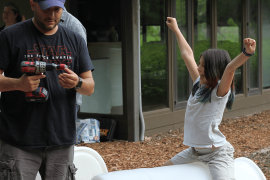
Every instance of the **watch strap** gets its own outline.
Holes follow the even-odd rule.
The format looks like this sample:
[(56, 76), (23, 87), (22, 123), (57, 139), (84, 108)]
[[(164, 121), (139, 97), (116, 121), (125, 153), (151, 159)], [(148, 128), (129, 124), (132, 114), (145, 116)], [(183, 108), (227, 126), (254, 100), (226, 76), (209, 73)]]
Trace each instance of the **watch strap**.
[(82, 85), (82, 80), (78, 75), (79, 80), (78, 84), (73, 88), (77, 89), (80, 89)]
[(243, 51), (243, 52), (246, 56), (250, 57), (254, 55), (255, 53), (254, 51), (252, 54), (246, 53), (246, 48), (244, 46)]

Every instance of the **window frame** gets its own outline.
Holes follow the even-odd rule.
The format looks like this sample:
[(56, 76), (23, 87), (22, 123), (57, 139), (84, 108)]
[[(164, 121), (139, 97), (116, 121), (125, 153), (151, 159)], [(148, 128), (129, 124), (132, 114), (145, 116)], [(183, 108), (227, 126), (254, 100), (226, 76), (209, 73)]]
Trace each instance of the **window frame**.
[[(177, 73), (177, 48), (179, 48), (177, 42), (176, 38), (174, 34), (172, 34), (172, 43), (173, 61), (173, 65), (174, 63), (173, 70), (173, 75), (174, 79), (173, 83), (174, 87), (174, 102), (173, 100), (174, 110), (176, 110), (185, 109), (187, 105), (187, 101), (178, 102), (178, 92)], [(186, 1), (187, 5), (186, 15), (187, 17), (187, 41), (191, 47), (193, 50), (194, 48), (194, 44), (193, 46), (194, 38), (194, 21), (193, 4), (194, 4), (193, 0), (188, 0)], [(188, 92), (191, 92), (193, 83), (191, 78), (189, 74), (188, 79)], [(173, 8), (172, 11), (172, 16), (175, 17), (176, 17), (176, 8)], [(172, 7), (176, 7), (176, 0), (172, 0)]]
[[(250, 69), (249, 60), (243, 64), (242, 77), (243, 85), (242, 83), (243, 92), (236, 95), (252, 96), (255, 95), (262, 94), (263, 89), (262, 78), (262, 37), (262, 0), (257, 0), (258, 4), (258, 12), (257, 16), (258, 24), (258, 38), (256, 41), (256, 50), (258, 54), (258, 88), (250, 89)], [(173, 84), (174, 96), (173, 105), (175, 110), (185, 109), (188, 101), (178, 102), (177, 75), (177, 54), (176, 48), (178, 48), (177, 42), (175, 38), (174, 34), (172, 34), (172, 40), (171, 44), (172, 48), (172, 60), (174, 65), (173, 70)], [(194, 0), (188, 1), (187, 9), (188, 33), (187, 41), (191, 46), (194, 50)], [(211, 37), (211, 43), (212, 48), (217, 48), (217, 0), (211, 0), (211, 23), (211, 30), (212, 28)], [(248, 22), (250, 10), (249, 9), (249, 4), (250, 0), (243, 0), (243, 6), (242, 33), (243, 39), (248, 37)], [(174, 8), (177, 0), (172, 0), (172, 16), (175, 17), (176, 13), (176, 8)], [(192, 88), (192, 80), (189, 76), (189, 83), (188, 92), (191, 92)]]
[[(246, 94), (247, 96), (251, 96), (255, 95), (262, 94), (263, 87), (262, 80), (262, 40), (261, 42), (262, 36), (262, 17), (261, 4), (262, 4), (261, 0), (257, 0), (258, 4), (257, 15), (258, 26), (257, 29), (258, 35), (258, 40), (256, 40), (256, 50), (258, 54), (258, 67), (257, 65), (258, 71), (258, 80), (257, 78), (258, 84), (258, 88), (250, 89), (250, 75), (251, 77), (250, 70), (250, 61), (248, 58), (248, 61), (246, 63), (247, 68), (246, 73), (246, 89), (247, 93)], [(245, 9), (246, 7), (246, 13), (244, 13), (246, 17), (244, 23), (245, 25), (246, 37), (249, 37), (249, 21), (250, 11), (249, 6), (250, 0), (246, 0)]]

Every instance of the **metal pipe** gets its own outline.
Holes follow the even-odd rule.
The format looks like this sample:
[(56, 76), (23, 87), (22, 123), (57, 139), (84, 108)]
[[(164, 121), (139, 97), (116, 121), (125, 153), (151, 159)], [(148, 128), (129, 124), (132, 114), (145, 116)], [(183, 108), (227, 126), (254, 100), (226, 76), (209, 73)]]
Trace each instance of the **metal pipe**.
[(141, 84), (141, 61), (140, 44), (140, 0), (137, 0), (137, 10), (138, 10), (137, 14), (138, 30), (138, 61), (139, 79), (138, 77), (139, 81), (139, 111), (140, 127), (140, 141), (144, 141), (145, 127), (145, 123), (142, 110), (142, 101)]

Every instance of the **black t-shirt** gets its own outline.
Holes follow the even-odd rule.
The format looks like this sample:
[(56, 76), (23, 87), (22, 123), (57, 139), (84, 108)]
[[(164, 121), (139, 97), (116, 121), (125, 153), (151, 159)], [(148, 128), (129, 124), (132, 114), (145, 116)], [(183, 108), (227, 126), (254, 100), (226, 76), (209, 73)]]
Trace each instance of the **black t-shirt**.
[(1, 27), (0, 28), (0, 32), (4, 29), (5, 25)]
[[(55, 70), (45, 72), (46, 78), (42, 79), (39, 86), (48, 89), (49, 97), (46, 102), (27, 102), (25, 99), (25, 93), (21, 91), (16, 91), (2, 92), (1, 97), (0, 128), (0, 140), (15, 146), (22, 147), (28, 147), (30, 148), (63, 145), (70, 145), (75, 143), (76, 89), (65, 89), (59, 85), (58, 75), (64, 71)], [(82, 37), (62, 26), (58, 25), (58, 31), (53, 35), (47, 36), (38, 31), (31, 19), (23, 22), (18, 23), (11, 28), (7, 28), (0, 33), (0, 69), (4, 70), (5, 76), (13, 78), (19, 78), (23, 75), (20, 70), (21, 61), (44, 61), (48, 63), (61, 63), (66, 64), (77, 74), (91, 70), (94, 70), (88, 51), (87, 47)]]

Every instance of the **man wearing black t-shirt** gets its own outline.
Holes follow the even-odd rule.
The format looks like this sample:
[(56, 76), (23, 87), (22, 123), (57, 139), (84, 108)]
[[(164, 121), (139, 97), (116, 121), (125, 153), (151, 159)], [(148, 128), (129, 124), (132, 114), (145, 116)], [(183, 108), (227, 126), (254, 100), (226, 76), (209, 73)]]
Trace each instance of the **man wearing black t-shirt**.
[[(65, 0), (30, 0), (31, 9), (34, 11), (34, 18), (14, 25), (10, 28), (7, 28), (0, 33), (0, 40), (1, 44), (0, 53), (0, 74), (5, 73), (5, 76), (0, 75), (0, 91), (2, 92), (1, 101), (0, 124), (0, 179), (8, 177), (18, 180), (34, 180), (38, 171), (40, 172), (42, 179), (70, 179), (74, 178), (75, 168), (73, 164), (75, 137), (76, 99), (76, 92), (85, 95), (91, 95), (94, 90), (94, 81), (92, 77), (92, 72), (94, 68), (90, 59), (86, 44), (81, 36), (66, 28), (58, 25), (63, 11)], [(21, 71), (21, 61), (40, 61), (48, 63), (65, 64), (70, 68), (60, 71), (48, 71), (41, 75), (25, 76)], [(49, 97), (46, 102), (27, 102), (25, 99), (25, 92), (30, 92), (40, 87), (45, 87), (48, 91)]]

